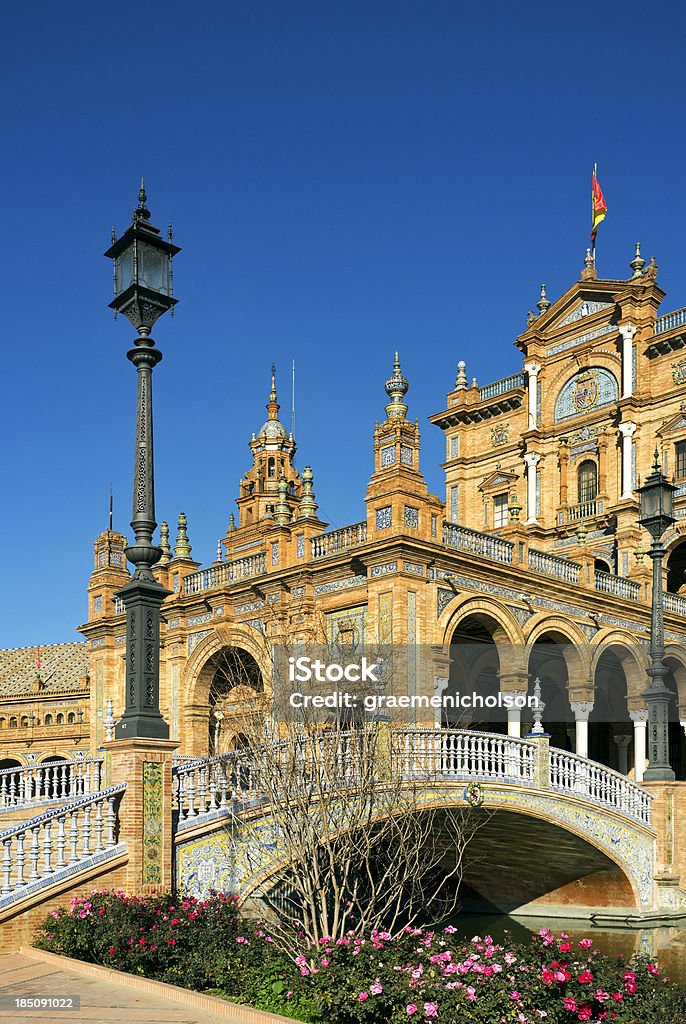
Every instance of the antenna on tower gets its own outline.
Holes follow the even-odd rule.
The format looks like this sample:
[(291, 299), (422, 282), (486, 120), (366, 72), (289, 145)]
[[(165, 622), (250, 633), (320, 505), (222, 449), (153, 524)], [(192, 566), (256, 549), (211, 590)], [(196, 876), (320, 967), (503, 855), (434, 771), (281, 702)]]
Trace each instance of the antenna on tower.
[(113, 501), (112, 484), (110, 484), (109, 495), (109, 531), (112, 531), (113, 527)]
[(295, 359), (292, 362), (292, 406), (291, 429), (291, 433), (294, 438), (295, 436)]

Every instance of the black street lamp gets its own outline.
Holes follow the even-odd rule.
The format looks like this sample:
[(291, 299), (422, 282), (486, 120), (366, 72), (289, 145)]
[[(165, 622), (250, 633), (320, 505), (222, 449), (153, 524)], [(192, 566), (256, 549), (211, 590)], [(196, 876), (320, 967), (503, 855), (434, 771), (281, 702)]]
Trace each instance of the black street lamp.
[(154, 322), (177, 302), (172, 293), (172, 258), (181, 250), (171, 242), (171, 226), (168, 242), (161, 237), (159, 229), (151, 224), (144, 185), (141, 181), (138, 207), (134, 210), (132, 223), (118, 241), (113, 234), (112, 245), (104, 255), (114, 260), (114, 299), (110, 305), (115, 311), (124, 313), (138, 331), (138, 336), (127, 356), (137, 369), (138, 383), (132, 526), (135, 536), (134, 543), (126, 548), (126, 556), (134, 567), (134, 577), (117, 594), (124, 602), (126, 613), (126, 711), (115, 728), (115, 739), (139, 737), (168, 739), (170, 729), (161, 714), (159, 704), (159, 654), (160, 606), (169, 592), (154, 578), (152, 567), (161, 558), (162, 550), (151, 542), (155, 528), (152, 399), (152, 370), (163, 357), (149, 334)]
[(653, 471), (638, 490), (641, 497), (641, 517), (638, 523), (647, 529), (651, 536), (652, 542), (649, 554), (653, 561), (650, 652), (651, 662), (647, 672), (652, 681), (644, 696), (648, 710), (648, 739), (649, 763), (644, 774), (644, 781), (673, 781), (676, 776), (669, 763), (669, 706), (672, 696), (664, 681), (667, 671), (664, 661), (664, 608), (662, 578), (662, 560), (667, 551), (660, 541), (667, 528), (676, 521), (673, 515), (673, 495), (676, 487), (668, 482), (661, 470), (658, 451), (656, 447)]

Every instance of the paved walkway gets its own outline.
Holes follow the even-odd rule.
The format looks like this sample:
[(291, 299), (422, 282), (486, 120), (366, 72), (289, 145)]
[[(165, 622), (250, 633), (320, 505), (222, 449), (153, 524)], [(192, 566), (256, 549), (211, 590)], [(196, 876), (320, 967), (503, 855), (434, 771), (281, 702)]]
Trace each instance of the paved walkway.
[[(110, 1024), (113, 1020), (125, 1024), (203, 1024), (245, 1024), (249, 1021), (277, 1021), (281, 1018), (236, 1008), (235, 1014), (228, 1005), (220, 1015), (178, 1002), (168, 997), (171, 987), (135, 978), (129, 983), (111, 979), (105, 970), (85, 966), (76, 970), (55, 960), (42, 960), (23, 953), (0, 954), (0, 1020), (10, 1020), (15, 1024), (52, 1024), (56, 1022), (79, 1024)], [(80, 1009), (22, 1009), (11, 1003), (14, 998), (48, 998), (80, 996)], [(138, 987), (142, 983), (152, 990), (145, 991)]]

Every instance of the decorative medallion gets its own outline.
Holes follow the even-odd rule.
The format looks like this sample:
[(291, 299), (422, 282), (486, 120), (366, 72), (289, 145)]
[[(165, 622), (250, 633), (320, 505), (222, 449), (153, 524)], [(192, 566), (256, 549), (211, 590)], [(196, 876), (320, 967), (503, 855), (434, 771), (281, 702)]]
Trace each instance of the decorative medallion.
[(671, 365), (673, 380), (674, 384), (682, 384), (686, 383), (686, 359), (682, 359), (677, 363), (672, 363)]
[(507, 443), (509, 436), (509, 421), (507, 423), (491, 428), (490, 432), (491, 440), (491, 445), (494, 447)]
[(598, 400), (599, 389), (597, 377), (593, 370), (578, 377), (575, 383), (572, 396), (572, 403), (577, 412), (582, 412), (594, 407)]

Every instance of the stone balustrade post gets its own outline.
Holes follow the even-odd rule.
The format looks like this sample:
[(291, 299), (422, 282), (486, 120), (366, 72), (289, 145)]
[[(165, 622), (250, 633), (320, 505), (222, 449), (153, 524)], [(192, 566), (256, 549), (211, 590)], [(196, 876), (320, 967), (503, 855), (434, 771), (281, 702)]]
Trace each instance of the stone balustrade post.
[(129, 894), (140, 895), (171, 889), (173, 877), (172, 794), (172, 755), (179, 745), (177, 741), (143, 737), (133, 737), (106, 742), (104, 746), (110, 757), (111, 784), (126, 782), (127, 788), (120, 805), (119, 818), (119, 840), (126, 844), (128, 855), (126, 874), (126, 889)]
[(534, 742), (536, 752), (535, 773), (535, 787), (542, 789), (550, 789), (550, 751), (549, 738), (548, 734), (528, 734), (527, 739)]

